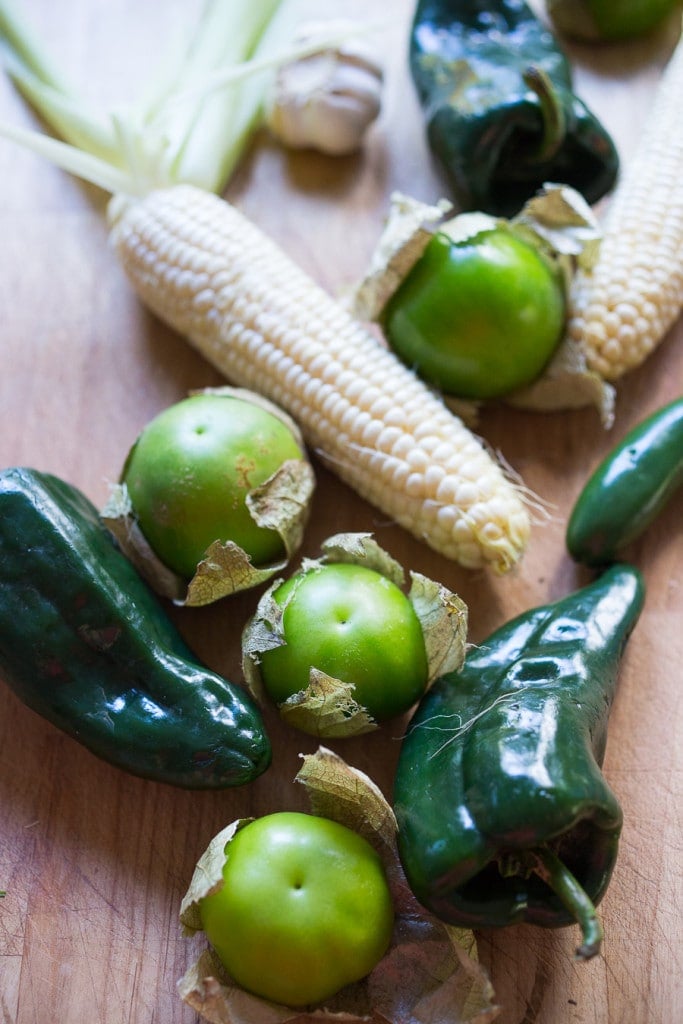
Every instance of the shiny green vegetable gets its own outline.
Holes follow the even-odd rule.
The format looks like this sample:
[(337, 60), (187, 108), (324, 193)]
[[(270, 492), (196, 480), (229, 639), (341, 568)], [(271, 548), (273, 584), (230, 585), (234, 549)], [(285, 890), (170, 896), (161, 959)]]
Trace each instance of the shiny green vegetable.
[(245, 551), (256, 566), (285, 558), (285, 543), (276, 530), (260, 526), (250, 510), (248, 497), (290, 462), (304, 459), (303, 447), (285, 420), (251, 398), (215, 393), (195, 394), (164, 409), (146, 425), (129, 452), (122, 471), (122, 481), (126, 483), (134, 511), (146, 539), (164, 564), (190, 580), (213, 541), (232, 541)]
[(260, 670), (266, 691), (279, 706), (309, 686), (312, 668), (351, 685), (353, 698), (377, 723), (407, 711), (425, 690), (428, 679), (428, 662), (421, 622), (407, 596), (394, 582), (375, 570), (363, 565), (329, 563), (301, 570), (274, 590), (274, 600), (284, 608), (282, 628), (284, 644), (260, 652)]
[(623, 548), (642, 534), (683, 482), (683, 397), (666, 405), (635, 426), (596, 468), (581, 492), (571, 512), (566, 531), (566, 545), (574, 560), (593, 566), (605, 565), (615, 560)]
[(594, 41), (611, 41), (632, 38), (648, 33), (656, 28), (680, 6), (680, 0), (547, 0), (546, 6), (550, 15), (558, 29), (567, 35), (581, 40)]
[(607, 889), (617, 854), (622, 818), (621, 808), (600, 770), (606, 744), (608, 719), (623, 648), (639, 616), (644, 600), (644, 585), (638, 570), (623, 564), (613, 567), (590, 585), (554, 603), (532, 609), (504, 625), (471, 651), (461, 670), (441, 677), (422, 699), (402, 746), (395, 779), (394, 806), (399, 826), (399, 849), (408, 882), (417, 898), (443, 921), (470, 927), (500, 927), (524, 921), (551, 928), (579, 922), (584, 936), (577, 955), (585, 959), (598, 953), (602, 933), (595, 906)]
[(548, 181), (571, 185), (592, 204), (613, 187), (618, 169), (618, 154), (609, 134), (573, 91), (570, 65), (551, 33), (523, 0), (418, 0), (410, 39), (410, 67), (426, 121), (429, 146), (462, 208), (511, 217)]
[(203, 931), (232, 978), (249, 991), (280, 1004), (297, 1007), (323, 1002), (343, 987), (367, 976), (385, 953), (391, 939), (394, 917), (392, 898), (381, 858), (367, 839), (335, 820), (297, 812), (276, 812), (246, 823), (224, 846), (223, 885), (202, 898), (199, 906)]
[(463, 241), (454, 241), (444, 233), (436, 233), (391, 298), (381, 316), (384, 333), (393, 350), (424, 379), (449, 395), (477, 400), (499, 397), (532, 382), (540, 375), (560, 341), (565, 325), (565, 296), (559, 272), (541, 252), (510, 230), (502, 227), (482, 231)]
[(270, 746), (258, 711), (244, 692), (199, 664), (157, 602), (99, 520), (97, 509), (77, 489), (53, 476), (24, 468), (10, 468), (0, 473), (0, 673), (21, 701), (105, 760), (133, 774), (186, 788), (220, 788), (249, 782), (264, 771), (270, 762)]

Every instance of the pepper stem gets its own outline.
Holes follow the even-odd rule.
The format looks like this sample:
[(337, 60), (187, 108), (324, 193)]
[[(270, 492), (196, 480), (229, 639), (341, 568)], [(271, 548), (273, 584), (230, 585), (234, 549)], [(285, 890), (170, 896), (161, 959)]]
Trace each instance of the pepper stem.
[(576, 959), (587, 960), (598, 954), (603, 937), (603, 930), (594, 905), (585, 891), (558, 856), (547, 847), (538, 847), (532, 851), (534, 859), (533, 870), (546, 882), (577, 921), (581, 928), (583, 941), (576, 951)]
[(540, 146), (534, 156), (535, 162), (542, 162), (552, 159), (558, 151), (564, 140), (566, 132), (566, 118), (564, 108), (559, 99), (557, 91), (547, 73), (536, 65), (530, 65), (523, 74), (523, 78), (528, 87), (534, 92), (539, 101), (543, 125), (543, 135)]

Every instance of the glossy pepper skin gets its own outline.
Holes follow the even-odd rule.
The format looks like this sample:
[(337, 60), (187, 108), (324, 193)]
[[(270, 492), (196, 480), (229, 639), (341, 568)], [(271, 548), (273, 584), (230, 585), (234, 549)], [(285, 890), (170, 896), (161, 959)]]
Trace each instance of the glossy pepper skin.
[(592, 205), (615, 184), (619, 162), (614, 142), (599, 122), (572, 90), (571, 66), (552, 35), (523, 0), (418, 0), (412, 23), (409, 55), (410, 69), (424, 114), (431, 152), (442, 169), (462, 210), (481, 210), (497, 216), (512, 217), (547, 181), (573, 186)]
[(624, 646), (641, 612), (645, 587), (637, 569), (619, 564), (585, 587), (556, 602), (533, 609), (508, 622), (470, 652), (462, 669), (439, 679), (419, 704), (401, 749), (395, 781), (394, 805), (399, 825), (399, 849), (407, 880), (418, 899), (442, 920), (467, 927), (500, 927), (524, 921), (547, 927), (564, 926), (579, 919), (585, 938), (578, 955), (593, 956), (600, 946), (601, 931), (594, 907), (606, 891), (616, 858), (622, 819), (621, 808), (600, 770), (606, 743), (608, 718)]
[(240, 689), (198, 663), (159, 604), (102, 525), (96, 509), (78, 489), (53, 476), (17, 466), (0, 472), (0, 675), (24, 703), (105, 760), (133, 774), (185, 788), (220, 788), (247, 783), (267, 769), (272, 751), (257, 709)]
[(617, 559), (620, 551), (643, 533), (683, 483), (683, 396), (654, 412), (626, 434), (597, 467), (581, 491), (571, 512), (566, 531), (566, 544), (569, 552), (576, 561), (592, 566), (603, 566)]

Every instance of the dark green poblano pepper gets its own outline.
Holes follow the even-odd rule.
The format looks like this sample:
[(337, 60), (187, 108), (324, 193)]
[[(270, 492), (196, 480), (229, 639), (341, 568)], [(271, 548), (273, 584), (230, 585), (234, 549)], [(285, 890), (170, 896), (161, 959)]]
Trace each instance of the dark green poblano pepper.
[(601, 773), (609, 713), (624, 645), (639, 616), (644, 599), (644, 583), (636, 568), (616, 564), (592, 583), (557, 602), (532, 609), (507, 623), (469, 653), (462, 670), (443, 676), (421, 700), (402, 746), (395, 781), (394, 804), (399, 826), (399, 850), (408, 882), (419, 901), (444, 921), (468, 927), (502, 927), (522, 920), (550, 928), (580, 922), (584, 939), (576, 955), (585, 959), (598, 953), (603, 932), (594, 907), (606, 891), (615, 861), (622, 820), (620, 805)]
[(570, 64), (551, 33), (522, 0), (418, 0), (412, 25), (409, 56), (411, 72), (424, 113), (431, 151), (444, 172), (461, 208), (511, 217), (547, 182), (570, 185), (593, 204), (614, 186), (618, 170), (618, 156), (610, 135), (573, 91)]
[(202, 665), (188, 647), (161, 604), (119, 549), (87, 497), (67, 482), (24, 466), (0, 470), (0, 676), (25, 704), (101, 758), (132, 774), (188, 789), (217, 789), (249, 783), (269, 767), (272, 751), (260, 713), (245, 691)]

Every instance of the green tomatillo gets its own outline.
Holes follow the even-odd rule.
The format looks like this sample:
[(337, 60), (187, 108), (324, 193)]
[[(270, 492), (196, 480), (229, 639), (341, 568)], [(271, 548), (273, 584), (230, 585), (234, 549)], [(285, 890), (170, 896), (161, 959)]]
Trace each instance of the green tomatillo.
[(282, 627), (284, 643), (260, 653), (260, 672), (266, 691), (276, 703), (281, 704), (308, 687), (312, 668), (352, 685), (354, 699), (377, 723), (404, 712), (414, 704), (424, 691), (428, 678), (428, 663), (421, 623), (407, 596), (393, 581), (374, 569), (349, 563), (330, 563), (297, 573), (274, 590), (273, 599), (283, 607)]
[(244, 824), (226, 845), (222, 886), (204, 897), (200, 903), (201, 926), (222, 963), (239, 985), (256, 995), (287, 1006), (298, 1007), (319, 1003), (371, 972), (387, 950), (392, 934), (394, 914), (393, 904), (381, 858), (368, 841), (349, 828), (327, 818), (296, 812), (277, 812)]
[(568, 36), (587, 41), (611, 41), (638, 37), (652, 31), (681, 6), (680, 0), (547, 0), (547, 8), (557, 28)]
[(285, 551), (282, 535), (257, 521), (250, 508), (250, 496), (275, 476), (290, 460), (301, 462), (305, 457), (302, 444), (286, 419), (260, 401), (218, 391), (196, 394), (165, 409), (144, 428), (129, 453), (120, 478), (127, 488), (134, 514), (148, 543), (165, 566), (187, 579), (192, 578), (211, 543), (231, 541), (246, 552), (256, 567), (283, 558)]
[(380, 321), (389, 344), (403, 361), (428, 382), (448, 395), (473, 400), (484, 400), (503, 396), (532, 382), (540, 375), (562, 338), (565, 322), (565, 291), (560, 273), (541, 251), (512, 231), (502, 226), (487, 228), (461, 240), (454, 240), (441, 230), (435, 233), (384, 308)]

